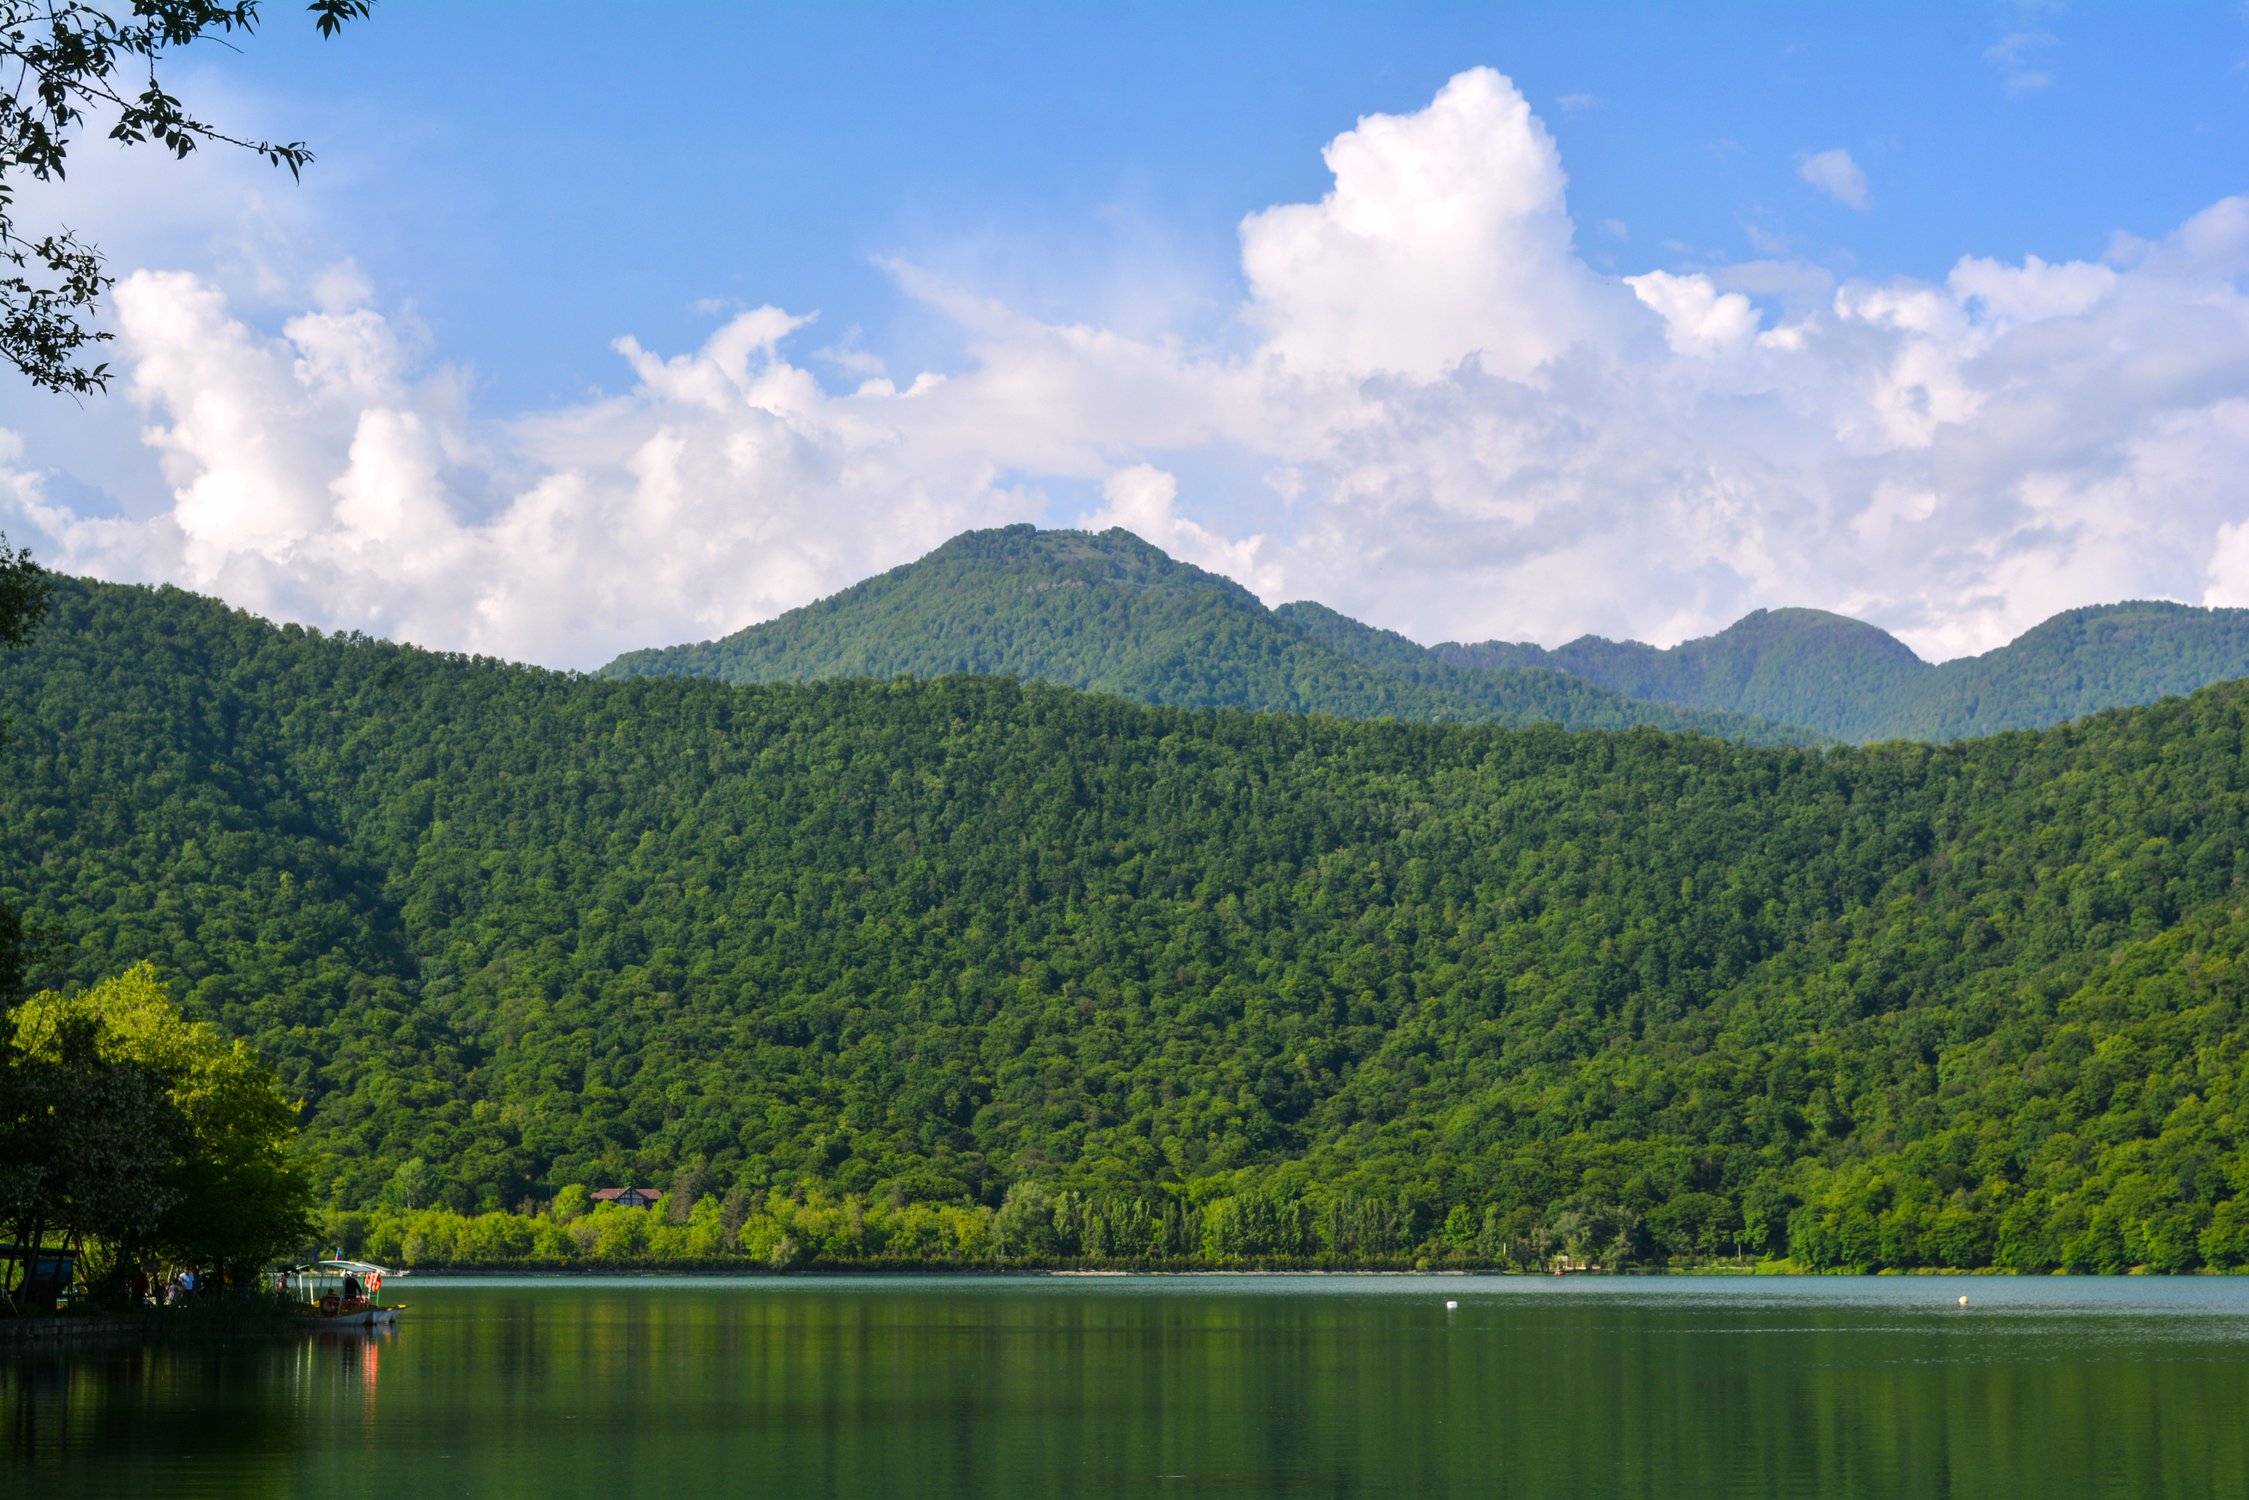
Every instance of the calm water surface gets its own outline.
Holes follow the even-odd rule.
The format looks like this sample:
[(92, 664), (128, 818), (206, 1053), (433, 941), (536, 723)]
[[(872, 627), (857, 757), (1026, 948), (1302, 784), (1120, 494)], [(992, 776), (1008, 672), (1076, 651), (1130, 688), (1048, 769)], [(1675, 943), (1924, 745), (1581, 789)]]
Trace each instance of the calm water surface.
[(393, 1284), (413, 1305), (394, 1333), (0, 1358), (0, 1494), (31, 1496), (702, 1496), (999, 1497), (1083, 1496), (1908, 1497), (2249, 1497), (2249, 1280), (1604, 1280), (1216, 1277), (1139, 1279), (415, 1280)]

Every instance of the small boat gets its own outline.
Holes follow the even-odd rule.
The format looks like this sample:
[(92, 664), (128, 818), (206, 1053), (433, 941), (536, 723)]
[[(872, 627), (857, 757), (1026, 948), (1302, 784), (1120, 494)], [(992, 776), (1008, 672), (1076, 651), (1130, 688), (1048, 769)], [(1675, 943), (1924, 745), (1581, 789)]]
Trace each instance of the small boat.
[(380, 1327), (393, 1324), (405, 1304), (384, 1303), (383, 1285), (386, 1278), (407, 1274), (362, 1261), (333, 1259), (284, 1268), (277, 1273), (277, 1289), (321, 1328)]

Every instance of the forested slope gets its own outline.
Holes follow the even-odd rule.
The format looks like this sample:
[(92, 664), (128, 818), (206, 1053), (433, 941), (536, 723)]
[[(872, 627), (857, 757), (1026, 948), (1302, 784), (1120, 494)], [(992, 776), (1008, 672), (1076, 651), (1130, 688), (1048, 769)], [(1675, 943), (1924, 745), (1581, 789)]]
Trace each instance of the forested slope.
[(2065, 611), (1992, 652), (1931, 665), (1874, 626), (1816, 609), (1759, 610), (1717, 634), (1664, 648), (1587, 636), (1555, 649), (1505, 642), (1439, 645), (1432, 654), (1456, 668), (1509, 672), (1544, 666), (1643, 700), (1801, 724), (1838, 739), (1862, 743), (1891, 738), (1946, 740), (2056, 724), (2108, 708), (2140, 705), (2249, 675), (2249, 610), (2200, 608), (2162, 602), (2136, 601)]
[(1011, 1225), (1036, 1258), (1377, 1263), (1450, 1255), (1520, 1263), (1563, 1248), (1612, 1263), (1744, 1246), (1823, 1265), (2192, 1266), (2249, 1263), (2245, 693), (2234, 685), (2037, 734), (1820, 752), (1660, 734), (1433, 726), (1161, 709), (991, 677), (741, 688), (690, 679), (593, 680), (267, 625), (191, 595), (61, 580), (52, 622), (0, 665), (2, 898), (51, 930), (43, 979), (87, 981), (149, 958), (194, 1008), (254, 1041), (306, 1098), (337, 1202), (422, 1196), (473, 1212), (588, 1182), (669, 1181), (688, 1166), (716, 1200), (837, 1204), (813, 1253), (837, 1262), (899, 1254), (912, 1205), (951, 1205), (916, 1255), (941, 1259), (979, 1241), (957, 1224)]
[(1587, 636), (1555, 649), (1497, 641), (1427, 647), (1307, 601), (1269, 610), (1239, 584), (1175, 560), (1127, 532), (1044, 531), (1021, 525), (962, 534), (924, 558), (723, 640), (629, 653), (604, 668), (604, 676), (708, 676), (738, 684), (976, 673), (1040, 680), (1166, 706), (1223, 707), (1430, 722), (1624, 728), (1645, 724), (1763, 744), (1957, 739), (2063, 722), (2109, 708), (2143, 704), (2249, 675), (2249, 612), (2140, 601), (2068, 611), (1985, 655), (1930, 665), (1880, 628), (1818, 609), (1757, 610), (1720, 633), (1664, 648)]
[(1399, 636), (1386, 637), (1402, 650), (1364, 649), (1380, 633), (1333, 615), (1352, 635), (1294, 610), (1271, 611), (1239, 584), (1176, 560), (1122, 529), (1096, 534), (1020, 525), (962, 534), (927, 556), (832, 596), (717, 641), (629, 653), (603, 669), (604, 676), (706, 676), (738, 684), (981, 673), (1043, 681), (1165, 706), (1219, 707), (1431, 722), (1523, 724), (1550, 721), (1578, 728), (1623, 728), (1641, 724), (1727, 736), (1753, 743), (1813, 743), (1823, 735), (1754, 717), (1645, 702), (1564, 672), (1538, 667), (1489, 671), (1455, 667)]

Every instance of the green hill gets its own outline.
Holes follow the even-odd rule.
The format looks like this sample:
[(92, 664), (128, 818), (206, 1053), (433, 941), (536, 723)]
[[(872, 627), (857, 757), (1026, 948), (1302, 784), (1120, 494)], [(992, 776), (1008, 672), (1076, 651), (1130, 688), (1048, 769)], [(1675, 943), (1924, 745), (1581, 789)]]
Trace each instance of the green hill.
[(1989, 654), (1930, 665), (1881, 629), (1810, 608), (1757, 611), (1720, 633), (1665, 649), (1587, 636), (1555, 650), (1503, 642), (1440, 645), (1433, 654), (1459, 668), (1511, 671), (1540, 667), (1563, 671), (1639, 699), (1800, 724), (1851, 743), (1910, 737), (1940, 741), (2058, 723), (2109, 708), (2147, 703), (2249, 675), (2249, 611), (2140, 601), (2066, 611)]
[[(1017, 526), (962, 534), (927, 556), (823, 600), (716, 641), (625, 654), (603, 670), (604, 677), (702, 676), (740, 684), (990, 673), (1112, 694), (1148, 704), (1320, 713), (1342, 717), (1512, 724), (1552, 721), (1576, 728), (1621, 728), (1641, 724), (1721, 735), (1756, 743), (1810, 743), (1821, 736), (1746, 716), (1641, 701), (1548, 668), (1478, 672), (1447, 664), (1419, 646), (1309, 605), (1271, 611), (1239, 584), (1180, 562), (1122, 529), (1095, 534)], [(1377, 636), (1399, 649), (1367, 649)]]
[(1720, 633), (1666, 649), (1587, 636), (1555, 649), (1502, 642), (1426, 647), (1309, 602), (1269, 610), (1239, 584), (1175, 560), (1121, 529), (1095, 534), (1017, 526), (964, 534), (922, 559), (722, 640), (625, 654), (603, 676), (707, 676), (737, 684), (985, 673), (1053, 683), (1159, 705), (1321, 713), (1346, 718), (1604, 728), (1646, 724), (1764, 744), (1956, 739), (2063, 722), (2105, 709), (2147, 703), (2249, 675), (2249, 612), (2140, 602), (2073, 610), (1984, 655), (1931, 666), (1880, 628), (1817, 609), (1758, 610)]
[[(2237, 684), (2032, 735), (1829, 750), (1752, 747), (1699, 736), (1407, 724), (1156, 708), (993, 676), (738, 687), (698, 679), (602, 681), (266, 624), (190, 594), (60, 580), (54, 617), (29, 647), (0, 656), (0, 896), (47, 934), (41, 977), (81, 983), (151, 959), (191, 1010), (252, 1041), (302, 1096), (335, 1201), (500, 1210), (575, 1183), (684, 1182), (707, 1246), (836, 1264), (975, 1256), (1163, 1263), (1521, 1261), (1562, 1249), (1616, 1263), (1741, 1246), (1822, 1265), (2182, 1270), (2249, 1263), (2248, 691)], [(551, 1244), (628, 1258), (650, 1216), (604, 1209), (580, 1242), (549, 1220), (459, 1220), (514, 1255)]]

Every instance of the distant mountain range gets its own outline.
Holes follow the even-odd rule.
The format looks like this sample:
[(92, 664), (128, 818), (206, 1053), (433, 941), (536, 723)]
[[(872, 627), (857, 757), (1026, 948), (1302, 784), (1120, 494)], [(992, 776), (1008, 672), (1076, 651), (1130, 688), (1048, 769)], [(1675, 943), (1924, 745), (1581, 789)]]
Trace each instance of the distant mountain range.
[(1555, 650), (1501, 642), (1439, 645), (1433, 654), (1457, 666), (1494, 670), (1549, 666), (1645, 701), (1755, 715), (1808, 727), (1838, 739), (1859, 742), (1904, 738), (1941, 741), (2055, 724), (2113, 707), (2140, 705), (2249, 675), (2249, 610), (2199, 608), (2153, 600), (2077, 608), (2052, 617), (2007, 645), (1981, 655), (1930, 665), (1891, 635), (1863, 622), (1814, 609), (1759, 610), (1715, 635), (1666, 649), (1587, 636)]
[(1908, 738), (1940, 741), (2043, 726), (2249, 676), (2249, 611), (2137, 601), (2065, 611), (1995, 651), (1932, 666), (1879, 627), (1816, 609), (1758, 610), (1720, 633), (1666, 649), (1587, 636), (1555, 649), (1505, 642), (1424, 646), (1310, 602), (1269, 609), (1239, 584), (1174, 559), (1123, 529), (1096, 533), (1017, 526), (965, 533), (924, 557), (813, 604), (712, 642), (627, 653), (602, 670), (604, 676), (702, 676), (740, 683), (975, 673), (1034, 679), (1160, 705), (1225, 707), (1434, 722), (1557, 723), (1573, 728), (1664, 727), (1771, 745)]
[(1225, 707), (1352, 718), (1515, 725), (1552, 721), (1574, 728), (1661, 727), (1760, 743), (1814, 743), (1822, 735), (1745, 715), (1648, 702), (1541, 664), (1521, 667), (1455, 664), (1408, 640), (1310, 604), (1271, 610), (1238, 583), (1179, 561), (1121, 528), (1097, 534), (1019, 525), (962, 534), (923, 558), (765, 623), (712, 642), (631, 653), (608, 665), (600, 675), (709, 677), (742, 684), (968, 673), (1036, 680), (1162, 706)]

